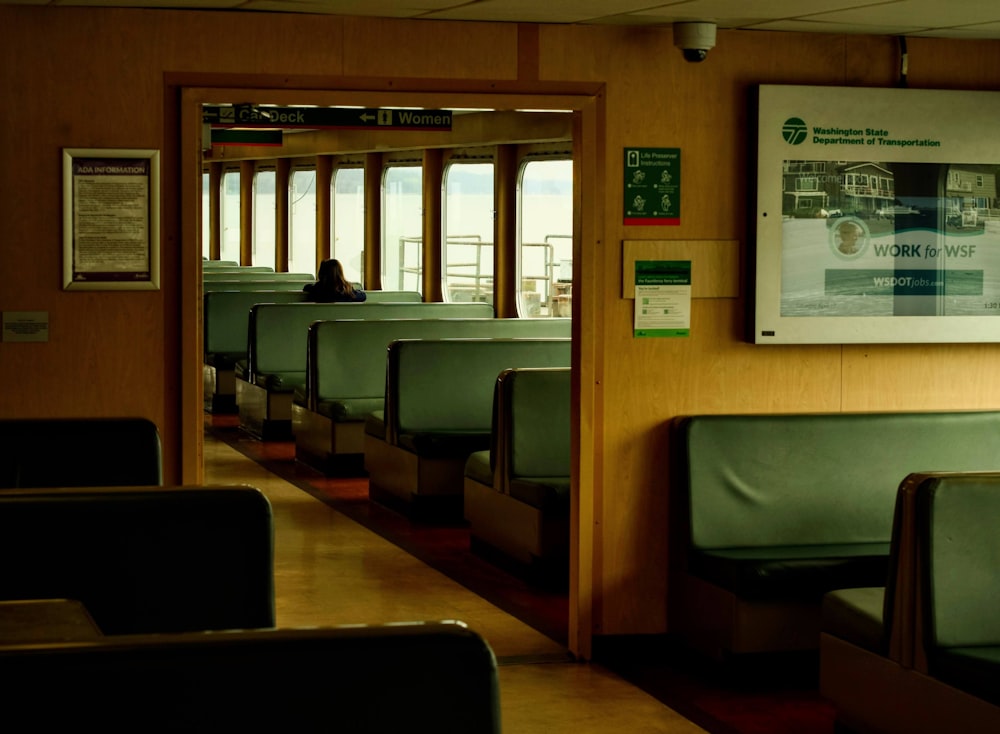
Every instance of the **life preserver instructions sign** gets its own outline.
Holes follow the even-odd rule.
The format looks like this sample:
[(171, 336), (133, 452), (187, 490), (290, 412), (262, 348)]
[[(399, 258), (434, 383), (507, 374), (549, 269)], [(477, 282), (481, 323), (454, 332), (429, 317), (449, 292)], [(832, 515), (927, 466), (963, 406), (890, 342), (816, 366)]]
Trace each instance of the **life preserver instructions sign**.
[(681, 169), (680, 148), (624, 148), (624, 225), (671, 225), (680, 225)]

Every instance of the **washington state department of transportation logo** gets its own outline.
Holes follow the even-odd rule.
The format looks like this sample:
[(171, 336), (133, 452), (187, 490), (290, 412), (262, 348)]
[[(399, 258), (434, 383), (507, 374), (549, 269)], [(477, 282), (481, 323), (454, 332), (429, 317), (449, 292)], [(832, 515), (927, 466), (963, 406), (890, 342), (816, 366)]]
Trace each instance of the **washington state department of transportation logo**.
[(786, 142), (792, 145), (798, 145), (802, 143), (806, 140), (808, 130), (805, 122), (801, 118), (793, 117), (786, 120), (782, 127), (782, 136)]

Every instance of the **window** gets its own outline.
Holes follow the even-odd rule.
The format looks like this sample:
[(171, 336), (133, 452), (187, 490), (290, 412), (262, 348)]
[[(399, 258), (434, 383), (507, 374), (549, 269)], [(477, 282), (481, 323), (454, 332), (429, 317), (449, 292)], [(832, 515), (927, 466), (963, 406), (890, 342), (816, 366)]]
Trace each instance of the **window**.
[(494, 205), (494, 166), (492, 162), (455, 162), (448, 165), (444, 173), (442, 269), (444, 300), (463, 302), (468, 301), (493, 302), (493, 266), (494, 252), (493, 241), (495, 210)]
[(202, 210), (201, 214), (202, 226), (201, 232), (202, 248), (202, 254), (203, 258), (210, 258), (210, 176), (208, 172), (203, 172), (202, 177)]
[(382, 224), (382, 266), (383, 288), (387, 290), (414, 290), (422, 293), (422, 167), (418, 165), (394, 165), (386, 168), (383, 175), (382, 195), (383, 199)]
[(298, 273), (316, 273), (316, 172), (314, 168), (294, 168), (291, 174), (289, 185), (289, 236), (288, 271)]
[(222, 194), (220, 198), (221, 216), (221, 259), (241, 262), (240, 253), (240, 173), (237, 169), (224, 172), (222, 179)]
[(522, 163), (518, 186), (518, 272), (519, 276), (518, 303), (520, 315), (526, 317), (553, 316), (570, 316), (572, 292), (572, 258), (573, 186), (572, 161), (568, 159), (536, 159)]
[(342, 168), (335, 171), (332, 183), (332, 221), (331, 244), (332, 256), (340, 261), (348, 280), (364, 284), (364, 247), (365, 241), (364, 168)]
[(254, 178), (252, 211), (253, 215), (252, 264), (259, 266), (267, 266), (274, 268), (276, 260), (275, 256), (276, 242), (275, 238), (276, 230), (275, 216), (276, 210), (276, 200), (275, 196), (276, 175), (274, 170), (261, 170), (256, 173)]

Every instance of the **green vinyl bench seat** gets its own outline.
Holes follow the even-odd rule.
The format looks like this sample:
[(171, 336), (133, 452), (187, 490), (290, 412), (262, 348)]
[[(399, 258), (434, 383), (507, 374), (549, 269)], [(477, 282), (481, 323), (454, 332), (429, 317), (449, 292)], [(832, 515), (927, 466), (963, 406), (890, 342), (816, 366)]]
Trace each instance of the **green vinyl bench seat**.
[[(237, 413), (235, 389), (235, 369), (237, 364), (247, 360), (249, 321), (252, 306), (262, 303), (306, 303), (307, 296), (302, 289), (305, 282), (286, 281), (255, 282), (225, 281), (222, 285), (233, 284), (224, 290), (206, 286), (203, 301), (203, 376), (205, 409), (214, 413)], [(366, 294), (370, 303), (393, 302), (419, 302), (421, 297), (417, 291), (371, 291)], [(282, 285), (295, 286), (282, 290)]]
[(464, 468), (464, 511), (475, 547), (498, 551), (538, 575), (560, 574), (564, 580), (568, 567), (571, 476), (571, 371), (569, 367), (549, 368), (520, 368), (505, 369), (497, 378), (494, 393), (493, 422), (490, 449), (470, 454)]
[(679, 555), (678, 596), (671, 611), (676, 628), (687, 640), (715, 655), (818, 648), (822, 594), (834, 589), (884, 586), (888, 568), (893, 514), (899, 482), (912, 472), (980, 470), (1000, 466), (1000, 413), (991, 411), (947, 412), (707, 415), (674, 420), (674, 464), (683, 491), (673, 499), (676, 528), (673, 551)]
[(214, 413), (236, 413), (235, 368), (237, 363), (246, 359), (249, 314), (252, 307), (260, 303), (291, 303), (305, 301), (305, 296), (300, 283), (296, 288), (287, 290), (247, 288), (238, 290), (206, 290), (203, 296), (203, 396), (205, 410)]
[(305, 390), (307, 357), (308, 331), (311, 324), (317, 321), (342, 319), (427, 318), (451, 317), (458, 318), (492, 318), (494, 314), (492, 306), (482, 303), (381, 302), (374, 299), (370, 302), (257, 304), (249, 310), (246, 362), (236, 364), (236, 395), (241, 428), (260, 439), (292, 439), (292, 423), (291, 408), (294, 390)]
[(914, 656), (918, 666), (925, 659), (927, 673), (932, 677), (1000, 707), (1000, 614), (996, 613), (1000, 595), (1000, 473), (968, 474), (932, 477), (916, 498), (917, 574), (917, 644), (922, 645), (925, 652)]
[(363, 448), (364, 422), (370, 413), (382, 410), (385, 392), (386, 355), (389, 343), (397, 339), (448, 338), (568, 338), (572, 335), (570, 319), (407, 318), (403, 319), (342, 319), (314, 322), (309, 328), (305, 388), (293, 395), (292, 418), (297, 458), (319, 470), (334, 473), (363, 473)]
[[(894, 518), (889, 571), (885, 587), (840, 589), (826, 593), (823, 600), (820, 651), (820, 693), (835, 706), (838, 721), (850, 731), (878, 731), (887, 734), (935, 734), (941, 731), (1000, 731), (1000, 621), (995, 609), (1000, 587), (995, 565), (1000, 555), (1000, 535), (995, 530), (1000, 513), (1000, 471), (921, 472), (908, 475), (899, 488)], [(886, 706), (885, 701), (906, 701), (906, 707)]]
[(465, 465), (470, 454), (489, 449), (492, 436), (494, 387), (500, 373), (511, 367), (570, 367), (571, 339), (452, 339), (395, 340), (388, 346), (384, 414), (381, 420), (373, 418), (365, 423), (364, 462), (369, 475), (370, 496), (375, 501), (402, 506), (405, 510), (462, 518)]

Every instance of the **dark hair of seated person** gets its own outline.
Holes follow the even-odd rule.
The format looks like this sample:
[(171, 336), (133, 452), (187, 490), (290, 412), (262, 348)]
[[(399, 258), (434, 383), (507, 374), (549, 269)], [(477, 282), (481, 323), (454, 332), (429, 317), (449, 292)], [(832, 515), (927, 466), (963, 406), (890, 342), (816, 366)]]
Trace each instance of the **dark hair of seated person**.
[(305, 285), (303, 289), (309, 301), (320, 302), (359, 302), (367, 300), (365, 292), (348, 281), (344, 275), (341, 263), (335, 259), (326, 259), (320, 265), (316, 282)]

